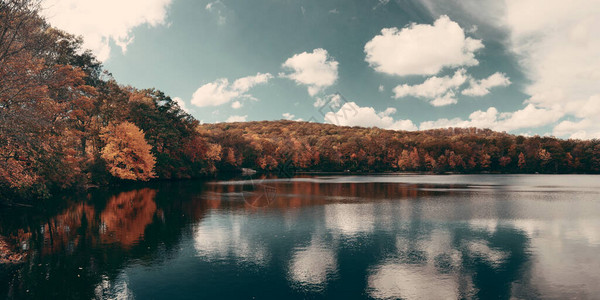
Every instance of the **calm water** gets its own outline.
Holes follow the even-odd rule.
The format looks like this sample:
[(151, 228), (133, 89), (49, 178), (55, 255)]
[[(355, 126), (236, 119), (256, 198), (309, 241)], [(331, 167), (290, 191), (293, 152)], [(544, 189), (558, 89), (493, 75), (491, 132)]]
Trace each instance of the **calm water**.
[(81, 299), (197, 299), (202, 298), (281, 299), (334, 297), (341, 298), (404, 298), (408, 299), (501, 298), (576, 298), (600, 298), (600, 176), (523, 176), (481, 175), (415, 176), (381, 176), (307, 177), (288, 179), (197, 182), (152, 185), (144, 188), (98, 192), (42, 209), (0, 209), (0, 235), (29, 253), (28, 262), (17, 266), (0, 266), (0, 298)]

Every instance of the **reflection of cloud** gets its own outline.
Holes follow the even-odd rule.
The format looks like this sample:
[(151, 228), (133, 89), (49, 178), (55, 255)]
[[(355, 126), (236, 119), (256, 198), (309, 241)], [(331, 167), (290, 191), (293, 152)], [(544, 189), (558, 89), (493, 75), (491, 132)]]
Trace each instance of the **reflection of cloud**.
[[(468, 278), (459, 279), (452, 270), (458, 270), (462, 262), (460, 252), (452, 247), (452, 239), (449, 231), (436, 229), (431, 232), (427, 239), (416, 241), (410, 238), (399, 236), (396, 241), (399, 259), (388, 260), (375, 267), (368, 278), (368, 291), (371, 297), (378, 298), (432, 299), (454, 299), (459, 298), (459, 281), (467, 285), (461, 288), (470, 290), (470, 283)], [(420, 264), (415, 264), (413, 260), (405, 260), (420, 252), (424, 256), (419, 259)]]
[(325, 210), (326, 226), (333, 231), (339, 232), (345, 235), (356, 235), (360, 233), (370, 232), (373, 230), (375, 217), (374, 212), (374, 206), (371, 202), (367, 204), (330, 204), (325, 206)]
[(245, 261), (263, 265), (266, 262), (267, 252), (256, 240), (242, 232), (242, 228), (241, 217), (222, 215), (211, 215), (198, 224), (194, 230), (194, 245), (198, 255), (210, 259), (216, 259), (226, 257), (230, 255)]
[(467, 247), (471, 254), (478, 257), (483, 259), (489, 263), (493, 266), (498, 266), (502, 264), (507, 258), (508, 254), (502, 251), (490, 248), (485, 241), (473, 241), (468, 243)]
[(528, 233), (530, 239), (531, 249), (535, 249), (535, 258), (531, 267), (529, 282), (525, 284), (545, 292), (541, 294), (558, 298), (594, 298), (600, 295), (600, 273), (600, 261), (597, 256), (600, 251), (600, 232), (596, 229), (600, 227), (600, 219), (582, 219), (578, 220), (560, 219), (550, 220), (518, 220), (514, 222), (514, 226)]
[(324, 245), (321, 241), (313, 240), (308, 247), (301, 248), (295, 252), (291, 261), (289, 269), (290, 277), (292, 281), (306, 287), (320, 288), (324, 288), (328, 275), (336, 272), (336, 258), (331, 246)]
[(376, 269), (368, 278), (368, 283), (370, 296), (377, 298), (394, 298), (417, 299), (455, 299), (459, 298), (459, 290), (458, 283), (452, 276), (437, 274), (430, 269), (416, 266), (406, 265), (398, 263), (385, 263)]
[(483, 230), (488, 232), (493, 233), (496, 231), (498, 224), (498, 220), (496, 219), (472, 219), (468, 221), (469, 224), (472, 228), (477, 229)]

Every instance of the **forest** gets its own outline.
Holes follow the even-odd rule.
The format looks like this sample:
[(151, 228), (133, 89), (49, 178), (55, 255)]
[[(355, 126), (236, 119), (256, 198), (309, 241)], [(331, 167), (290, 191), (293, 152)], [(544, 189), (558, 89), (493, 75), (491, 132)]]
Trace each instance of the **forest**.
[(197, 178), (240, 172), (244, 168), (286, 176), (299, 172), (397, 172), (474, 173), (487, 172), (528, 173), (600, 173), (600, 140), (564, 140), (548, 137), (526, 137), (473, 128), (454, 128), (412, 132), (385, 130), (375, 128), (341, 127), (328, 124), (286, 121), (201, 124), (178, 106), (174, 100), (157, 89), (141, 89), (119, 84), (90, 51), (82, 49), (82, 39), (52, 27), (39, 14), (39, 2), (28, 0), (1, 0), (0, 5), (0, 199), (44, 199), (59, 191), (109, 185), (121, 182)]
[(527, 137), (475, 128), (452, 128), (421, 131), (405, 131), (385, 130), (377, 128), (344, 127), (328, 124), (288, 121), (282, 121), (204, 124), (198, 127), (201, 137), (210, 145), (217, 145), (222, 156), (220, 161), (209, 161), (209, 165), (219, 170), (233, 170), (241, 168), (248, 168), (285, 175), (301, 171), (338, 172), (393, 172), (472, 173), (600, 173), (600, 140), (564, 140), (551, 137)]

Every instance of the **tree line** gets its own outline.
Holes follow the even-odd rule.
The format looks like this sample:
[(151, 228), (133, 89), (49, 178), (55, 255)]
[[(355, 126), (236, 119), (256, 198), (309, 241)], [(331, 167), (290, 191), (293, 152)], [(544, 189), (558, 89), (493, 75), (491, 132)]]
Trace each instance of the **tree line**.
[(212, 176), (220, 172), (237, 172), (244, 167), (266, 172), (327, 171), (381, 172), (396, 171), (459, 172), (468, 173), (485, 172), (600, 173), (600, 141), (563, 140), (546, 137), (525, 137), (472, 128), (464, 129), (453, 128), (415, 132), (392, 131), (373, 128), (354, 128), (315, 123), (284, 121), (210, 124), (202, 125), (180, 107), (173, 99), (156, 89), (139, 89), (118, 84), (91, 52), (82, 48), (82, 39), (50, 26), (39, 13), (39, 2), (31, 0), (0, 0), (0, 199), (28, 198), (33, 199), (45, 198), (56, 191), (124, 181), (144, 181), (152, 179), (176, 179)]
[(465, 173), (600, 173), (600, 140), (564, 140), (551, 137), (524, 137), (486, 129), (470, 128), (452, 128), (421, 131), (400, 131), (358, 127), (344, 127), (328, 124), (288, 121), (272, 121), (206, 124), (199, 126), (200, 135), (210, 144), (219, 145), (222, 155), (221, 160), (216, 162), (216, 169), (231, 170), (244, 167), (265, 171), (273, 171), (288, 174), (298, 171), (377, 172), (403, 171), (444, 173), (448, 172)]

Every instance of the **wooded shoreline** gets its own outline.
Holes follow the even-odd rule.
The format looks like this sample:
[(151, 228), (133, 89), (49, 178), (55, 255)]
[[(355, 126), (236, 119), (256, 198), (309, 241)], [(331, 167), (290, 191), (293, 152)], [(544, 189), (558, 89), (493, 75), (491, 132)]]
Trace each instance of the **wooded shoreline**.
[(174, 99), (157, 89), (140, 89), (119, 84), (89, 50), (82, 49), (82, 39), (50, 26), (39, 13), (39, 2), (28, 0), (9, 0), (0, 2), (0, 162), (0, 199), (40, 201), (62, 191), (81, 190), (95, 186), (109, 186), (125, 182), (211, 178), (220, 174), (234, 173), (246, 168), (283, 177), (302, 172), (340, 172), (344, 173), (411, 172), (476, 174), (481, 173), (569, 173), (600, 174), (600, 140), (564, 140), (551, 137), (527, 137), (475, 128), (453, 128), (422, 131), (401, 131), (356, 127), (343, 127), (330, 124), (290, 121), (267, 121), (202, 124), (180, 107)]

